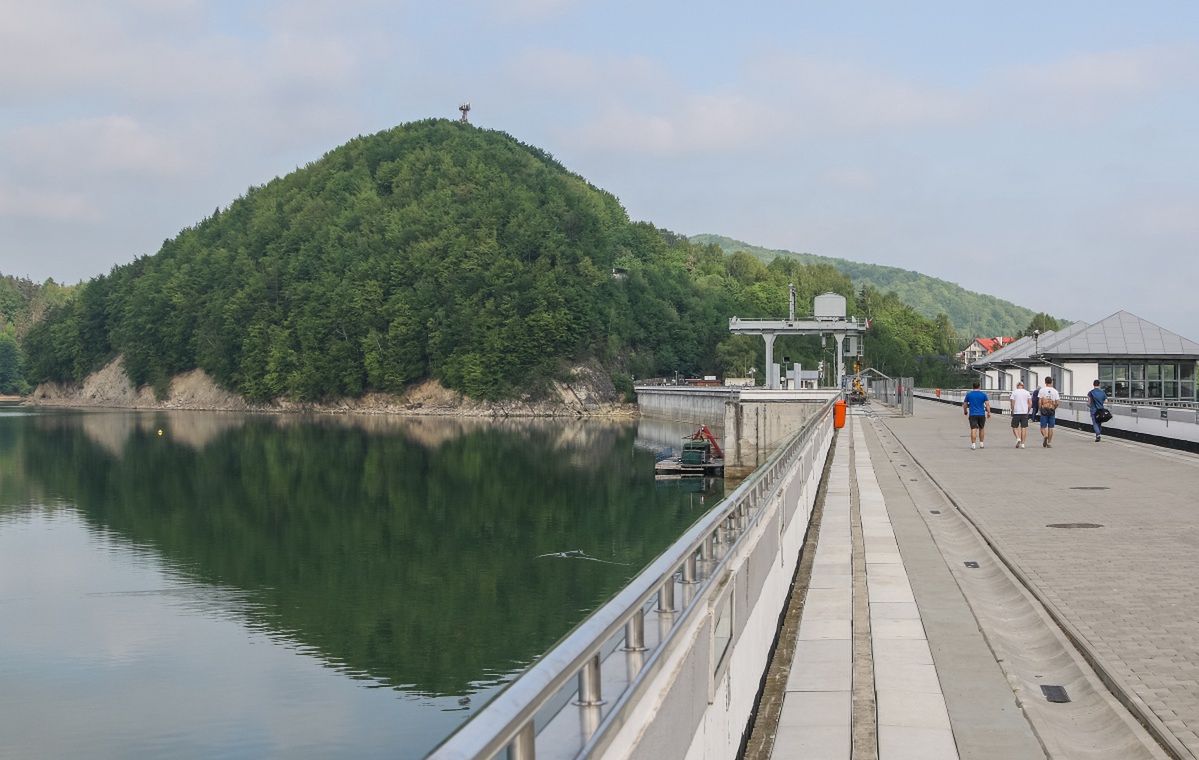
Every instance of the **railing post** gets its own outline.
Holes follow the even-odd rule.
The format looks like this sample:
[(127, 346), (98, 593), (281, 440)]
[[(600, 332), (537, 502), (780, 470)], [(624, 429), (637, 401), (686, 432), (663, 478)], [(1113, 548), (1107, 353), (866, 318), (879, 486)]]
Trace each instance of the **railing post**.
[(529, 720), (519, 731), (509, 744), (507, 750), (507, 760), (535, 760), (535, 734), (533, 721)]
[(674, 577), (672, 573), (664, 583), (659, 590), (658, 597), (658, 605), (657, 610), (660, 612), (672, 613), (677, 611), (675, 604), (675, 598)]
[(579, 706), (590, 707), (604, 704), (601, 692), (601, 672), (600, 657), (597, 652), (583, 665), (578, 674), (578, 699), (573, 703)]
[(685, 560), (682, 566), (681, 581), (684, 584), (694, 584), (698, 583), (696, 576), (696, 555), (693, 550)]
[(642, 652), (647, 650), (644, 641), (644, 633), (645, 615), (644, 608), (639, 608), (635, 614), (630, 618), (626, 624), (625, 643), (623, 650), (627, 652)]
[(703, 540), (701, 551), (702, 559), (707, 562), (711, 562), (715, 560), (714, 537), (710, 532)]

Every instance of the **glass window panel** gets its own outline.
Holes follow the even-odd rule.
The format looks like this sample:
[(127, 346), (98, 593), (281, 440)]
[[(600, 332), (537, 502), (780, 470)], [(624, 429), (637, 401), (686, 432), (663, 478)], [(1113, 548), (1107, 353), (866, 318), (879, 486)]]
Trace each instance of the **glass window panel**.
[(1099, 364), (1099, 379), (1103, 382), (1108, 382), (1112, 381), (1114, 376), (1113, 366), (1110, 364)]
[(1114, 398), (1115, 394), (1113, 386), (1111, 382), (1105, 382), (1101, 386), (1108, 398)]
[(1132, 364), (1130, 367), (1130, 379), (1135, 381), (1137, 380), (1145, 380), (1145, 364)]
[(1129, 385), (1126, 379), (1116, 379), (1114, 386), (1114, 392), (1113, 396), (1116, 398), (1130, 398), (1130, 392)]
[(1134, 399), (1144, 399), (1146, 391), (1145, 385), (1145, 381), (1141, 380), (1135, 380), (1130, 382), (1130, 397)]
[(1184, 362), (1179, 365), (1180, 373), (1180, 379), (1185, 380), (1193, 380), (1195, 375), (1195, 362)]
[(1162, 379), (1161, 374), (1161, 365), (1155, 364), (1150, 364), (1147, 368), (1147, 380), (1158, 380)]
[(1163, 386), (1162, 381), (1158, 380), (1149, 380), (1147, 386), (1147, 398), (1162, 398)]
[(1163, 392), (1162, 397), (1169, 400), (1174, 400), (1178, 399), (1179, 385), (1177, 381), (1166, 380), (1162, 382)]
[(1118, 381), (1124, 381), (1128, 380), (1128, 366), (1123, 364), (1114, 365), (1115, 379)]
[(1184, 400), (1195, 400), (1195, 385), (1193, 381), (1184, 381), (1180, 383), (1180, 398)]
[(1176, 379), (1176, 365), (1172, 363), (1161, 365), (1161, 380), (1172, 380)]

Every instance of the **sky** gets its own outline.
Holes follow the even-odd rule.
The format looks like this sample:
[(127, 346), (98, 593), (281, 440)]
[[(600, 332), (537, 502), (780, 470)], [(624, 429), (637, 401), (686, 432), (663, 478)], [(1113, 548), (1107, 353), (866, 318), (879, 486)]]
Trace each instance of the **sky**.
[(1191, 338), (1199, 335), (1199, 4), (1191, 2), (826, 3), (806, 2), (586, 2), (582, 0), (479, 0), (468, 2), (113, 0), (90, 2), (0, 0), (0, 273), (71, 283), (156, 251), (162, 242), (258, 185), (302, 166), (354, 136), (429, 117), (457, 118), (459, 102), (472, 102), (471, 121), (547, 150), (567, 167), (620, 198), (631, 216), (686, 235), (712, 232), (759, 245), (913, 269), (1058, 316), (1094, 322), (1122, 308)]

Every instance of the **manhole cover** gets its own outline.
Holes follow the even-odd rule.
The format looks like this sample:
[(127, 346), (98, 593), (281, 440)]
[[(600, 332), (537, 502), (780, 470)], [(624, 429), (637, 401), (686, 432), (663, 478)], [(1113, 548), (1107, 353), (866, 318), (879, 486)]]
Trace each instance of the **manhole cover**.
[(1099, 491), (1106, 490), (1110, 490), (1110, 487), (1100, 486), (1077, 486), (1075, 487), (1070, 487), (1070, 490)]
[(1049, 524), (1045, 526), (1049, 528), (1068, 529), (1083, 529), (1100, 528), (1105, 527), (1100, 524), (1090, 523), (1061, 523), (1057, 524)]

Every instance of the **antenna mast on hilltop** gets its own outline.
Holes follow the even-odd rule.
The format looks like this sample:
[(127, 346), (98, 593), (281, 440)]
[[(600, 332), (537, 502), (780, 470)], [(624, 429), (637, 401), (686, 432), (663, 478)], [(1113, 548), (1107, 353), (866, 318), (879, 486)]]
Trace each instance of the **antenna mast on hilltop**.
[(468, 116), (469, 111), (471, 110), (471, 106), (469, 102), (464, 102), (466, 103), (461, 104), (458, 109), (461, 113), (460, 122), (463, 123), (469, 123)]

